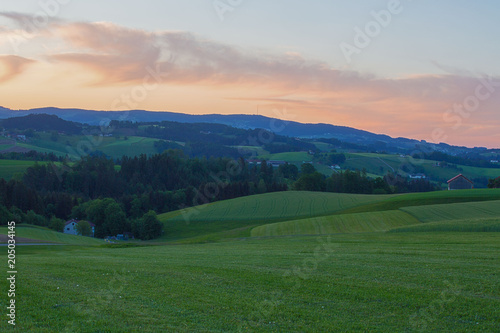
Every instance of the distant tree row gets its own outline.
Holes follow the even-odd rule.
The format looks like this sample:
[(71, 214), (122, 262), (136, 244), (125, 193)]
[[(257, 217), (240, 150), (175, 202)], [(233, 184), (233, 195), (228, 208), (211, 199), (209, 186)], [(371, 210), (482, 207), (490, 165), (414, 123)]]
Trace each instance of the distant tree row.
[(500, 177), (499, 177), (495, 179), (490, 179), (488, 184), (488, 188), (500, 188)]
[(297, 178), (298, 171), (275, 168), (263, 161), (260, 165), (250, 165), (242, 159), (218, 158), (188, 158), (182, 151), (171, 150), (151, 156), (125, 157), (115, 162), (102, 156), (86, 156), (73, 165), (37, 164), (28, 168), (21, 180), (0, 181), (0, 208), (3, 213), (0, 223), (4, 224), (10, 220), (60, 228), (60, 224), (53, 218), (65, 220), (71, 218), (86, 219), (96, 224), (96, 236), (103, 236), (134, 230), (141, 237), (151, 238), (150, 228), (140, 226), (150, 224), (144, 215), (151, 211), (162, 213), (189, 206), (255, 194), (288, 190), (288, 184)]
[(385, 194), (415, 192), (426, 192), (438, 189), (426, 179), (410, 180), (394, 174), (388, 174), (384, 177), (371, 178), (367, 176), (366, 171), (351, 171), (349, 170), (333, 173), (331, 177), (326, 177), (322, 174), (316, 171), (313, 165), (307, 163), (302, 165), (301, 170), (300, 177), (293, 185), (294, 190), (313, 191), (321, 191), (341, 193), (374, 194)]

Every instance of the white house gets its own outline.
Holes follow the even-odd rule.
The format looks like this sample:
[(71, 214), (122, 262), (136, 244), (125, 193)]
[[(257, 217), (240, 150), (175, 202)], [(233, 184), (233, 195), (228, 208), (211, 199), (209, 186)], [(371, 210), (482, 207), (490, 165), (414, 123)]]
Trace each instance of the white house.
[[(78, 235), (80, 235), (79, 234), (77, 230), (77, 226), (79, 222), (83, 222), (84, 221), (79, 221), (75, 219), (71, 219), (65, 223), (64, 232), (65, 234)], [(95, 224), (94, 224), (90, 222), (86, 221), (87, 222), (90, 224), (91, 228), (91, 236), (94, 237), (95, 228)]]

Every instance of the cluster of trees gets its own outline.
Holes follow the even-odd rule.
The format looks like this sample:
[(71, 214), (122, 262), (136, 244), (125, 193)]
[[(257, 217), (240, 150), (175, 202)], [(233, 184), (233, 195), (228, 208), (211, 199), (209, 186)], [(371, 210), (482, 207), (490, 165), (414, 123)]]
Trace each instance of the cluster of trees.
[(59, 157), (53, 153), (42, 153), (32, 150), (25, 153), (12, 152), (4, 153), (0, 154), (0, 159), (11, 160), (17, 160), (40, 161), (50, 161), (55, 162), (57, 161), (62, 162), (66, 159), (63, 157)]
[(137, 237), (149, 239), (158, 234), (158, 230), (147, 216), (151, 211), (161, 213), (199, 204), (254, 194), (288, 190), (288, 185), (297, 175), (298, 171), (285, 174), (263, 161), (261, 165), (250, 165), (241, 158), (236, 160), (228, 158), (188, 158), (180, 151), (170, 150), (153, 156), (124, 157), (116, 162), (101, 156), (87, 156), (72, 165), (38, 164), (28, 168), (21, 180), (0, 181), (0, 211), (2, 216), (0, 223), (5, 224), (10, 220), (60, 228), (60, 223), (57, 219), (66, 220), (70, 218), (85, 219), (96, 224), (96, 237), (105, 236), (132, 230)]
[(500, 188), (500, 177), (499, 177), (495, 179), (489, 179), (488, 188)]
[(292, 185), (295, 190), (316, 191), (321, 191), (341, 193), (376, 194), (383, 194), (432, 191), (437, 189), (429, 181), (424, 179), (412, 180), (393, 174), (387, 174), (384, 178), (378, 177), (374, 179), (367, 176), (366, 171), (352, 171), (348, 170), (335, 173), (330, 177), (326, 177), (322, 174), (316, 171), (313, 165), (307, 163), (302, 165), (300, 178)]
[(426, 159), (440, 162), (444, 162), (457, 164), (461, 165), (478, 167), (491, 168), (500, 168), (500, 165), (496, 164), (492, 164), (489, 159), (485, 157), (478, 154), (470, 157), (470, 158), (458, 156), (452, 156), (438, 151), (434, 151), (429, 153), (418, 153), (413, 155), (414, 158), (419, 159)]
[(329, 165), (335, 165), (343, 163), (347, 160), (345, 154), (341, 153), (316, 153), (314, 156), (314, 161), (316, 161), (322, 164)]

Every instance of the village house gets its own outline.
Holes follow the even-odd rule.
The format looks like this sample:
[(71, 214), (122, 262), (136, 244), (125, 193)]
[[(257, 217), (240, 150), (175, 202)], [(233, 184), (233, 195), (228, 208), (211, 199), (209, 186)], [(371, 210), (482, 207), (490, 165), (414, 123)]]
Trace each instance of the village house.
[(419, 174), (410, 174), (409, 177), (411, 179), (426, 179), (426, 175), (421, 173), (417, 173)]
[(274, 167), (279, 167), (281, 165), (285, 165), (286, 163), (285, 161), (279, 160), (271, 160), (267, 162), (269, 163), (268, 164), (272, 165)]
[[(75, 219), (71, 219), (65, 223), (64, 232), (65, 234), (78, 235), (79, 235), (78, 231), (77, 230), (77, 226), (79, 222), (83, 222), (85, 221), (80, 221)], [(95, 224), (94, 224), (90, 222), (86, 221), (87, 222), (90, 224), (91, 228), (91, 237), (94, 237), (95, 229)]]
[(460, 174), (455, 177), (449, 180), (448, 181), (448, 190), (457, 190), (468, 189), (472, 189), (474, 188), (473, 183), (471, 180), (467, 179), (464, 175)]

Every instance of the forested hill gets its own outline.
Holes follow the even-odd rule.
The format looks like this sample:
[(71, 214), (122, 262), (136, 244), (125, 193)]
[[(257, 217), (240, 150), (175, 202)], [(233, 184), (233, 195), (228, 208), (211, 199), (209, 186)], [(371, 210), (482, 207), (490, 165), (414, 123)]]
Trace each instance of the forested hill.
[(13, 130), (15, 129), (22, 130), (51, 131), (63, 132), (67, 134), (80, 134), (82, 130), (82, 124), (64, 120), (55, 115), (41, 114), (29, 114), (28, 116), (16, 117), (0, 120), (0, 126), (8, 130)]
[[(170, 121), (182, 123), (217, 123), (243, 129), (255, 129), (262, 128), (284, 136), (310, 138), (335, 138), (345, 142), (369, 146), (376, 142), (388, 147), (399, 147), (405, 149), (412, 149), (422, 141), (404, 138), (392, 138), (386, 135), (373, 133), (349, 127), (326, 124), (309, 124), (290, 121), (285, 121), (275, 118), (258, 115), (223, 115), (219, 114), (195, 115), (172, 112), (154, 112), (141, 110), (119, 111), (100, 111), (76, 109), (62, 109), (50, 107), (28, 110), (12, 110), (0, 107), (0, 119), (25, 115), (42, 113), (56, 115), (65, 120), (93, 125), (98, 125), (111, 120), (117, 120), (135, 122), (153, 122)], [(466, 147), (455, 147), (443, 144), (441, 148), (465, 151)], [(431, 148), (436, 145), (428, 144)]]

